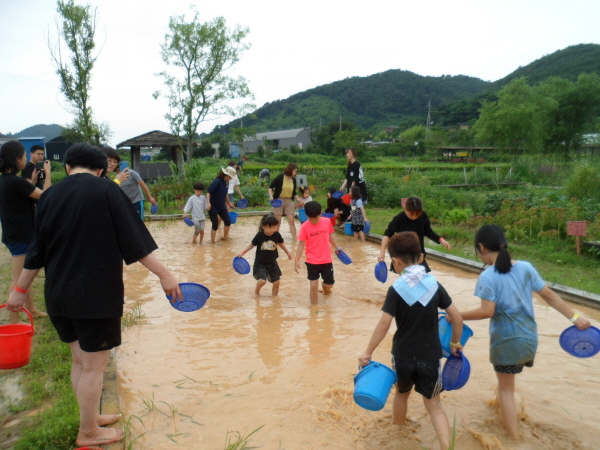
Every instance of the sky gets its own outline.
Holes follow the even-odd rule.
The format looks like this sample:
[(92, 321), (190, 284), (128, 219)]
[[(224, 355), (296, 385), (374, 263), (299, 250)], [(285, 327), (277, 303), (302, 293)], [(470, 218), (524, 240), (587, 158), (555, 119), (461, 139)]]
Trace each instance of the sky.
[[(100, 51), (92, 77), (91, 104), (96, 122), (106, 122), (114, 134), (108, 142), (113, 145), (153, 130), (171, 131), (164, 115), (168, 111), (166, 100), (154, 100), (151, 93), (164, 87), (160, 78), (154, 75), (166, 68), (160, 56), (160, 46), (168, 29), (169, 16), (185, 14), (191, 18), (190, 4), (195, 5), (203, 22), (222, 15), (230, 29), (239, 24), (251, 29), (247, 41), (252, 45), (231, 71), (231, 75), (246, 77), (258, 107), (268, 102), (286, 98), (298, 92), (353, 76), (366, 76), (392, 69), (407, 70), (424, 76), (465, 75), (495, 81), (547, 54), (580, 43), (600, 43), (600, 0), (411, 0), (371, 0), (366, 2), (331, 0), (278, 1), (270, 0), (221, 0), (217, 1), (171, 0), (76, 0), (77, 4), (90, 4), (97, 8), (96, 44)], [(59, 90), (59, 82), (48, 49), (48, 38), (56, 43), (56, 2), (52, 0), (0, 0), (0, 133), (15, 133), (35, 124), (69, 124), (74, 117)], [(228, 123), (233, 117), (226, 116), (201, 123), (198, 132), (210, 132), (217, 125)]]

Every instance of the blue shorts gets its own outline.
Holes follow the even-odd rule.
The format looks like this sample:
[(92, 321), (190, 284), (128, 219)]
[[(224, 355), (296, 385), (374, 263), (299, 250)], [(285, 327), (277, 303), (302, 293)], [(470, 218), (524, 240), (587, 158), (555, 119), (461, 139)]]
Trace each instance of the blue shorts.
[(5, 245), (13, 257), (16, 257), (26, 255), (30, 246), (29, 242), (25, 243), (9, 244), (5, 244)]

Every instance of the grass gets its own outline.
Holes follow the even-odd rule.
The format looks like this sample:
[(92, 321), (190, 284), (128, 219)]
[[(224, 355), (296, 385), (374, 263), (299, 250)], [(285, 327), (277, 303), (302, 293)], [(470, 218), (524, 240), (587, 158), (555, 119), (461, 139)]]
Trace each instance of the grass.
[(247, 446), (249, 438), (254, 434), (264, 427), (266, 425), (263, 425), (249, 433), (241, 434), (237, 431), (227, 432), (225, 446), (224, 450), (245, 450), (257, 447), (249, 447)]
[(145, 315), (142, 310), (139, 302), (136, 302), (136, 305), (130, 310), (124, 313), (121, 322), (121, 329), (123, 330), (131, 326), (138, 325), (145, 323)]

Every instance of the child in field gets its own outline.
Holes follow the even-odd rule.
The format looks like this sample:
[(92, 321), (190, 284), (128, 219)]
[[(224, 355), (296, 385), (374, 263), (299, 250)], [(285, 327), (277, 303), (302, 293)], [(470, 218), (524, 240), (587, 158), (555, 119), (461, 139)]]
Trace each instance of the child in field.
[(361, 241), (365, 243), (365, 236), (363, 231), (366, 222), (368, 222), (361, 197), (361, 191), (360, 187), (356, 186), (352, 186), (350, 190), (351, 199), (351, 216), (352, 226), (351, 226), (354, 236), (355, 241), (360, 237)]
[(420, 265), (423, 257), (418, 236), (413, 232), (401, 232), (392, 237), (388, 246), (388, 252), (398, 273), (404, 272), (388, 290), (382, 310), (382, 315), (374, 331), (366, 350), (358, 359), (361, 367), (368, 365), (375, 350), (387, 334), (392, 321), (395, 319), (397, 330), (393, 337), (392, 352), (392, 363), (397, 376), (397, 390), (394, 397), (393, 408), (394, 424), (403, 425), (407, 418), (407, 401), (413, 387), (421, 395), (439, 441), (440, 449), (447, 450), (450, 445), (450, 428), (446, 414), (441, 405), (439, 395), (444, 390), (439, 369), (442, 352), (438, 330), (438, 308), (445, 309), (452, 322), (451, 352), (455, 355), (462, 347), (459, 342), (462, 330), (462, 320), (460, 314), (442, 285)]
[[(310, 190), (309, 188), (305, 186), (306, 187), (301, 187), (299, 188), (300, 196), (296, 196), (297, 203), (295, 205), (299, 212), (301, 211), (299, 210), (304, 210), (304, 205), (308, 202), (313, 200), (310, 194)], [(302, 220), (300, 219), (301, 224), (305, 222), (307, 220)]]
[(257, 247), (253, 271), (253, 275), (257, 282), (255, 290), (255, 294), (260, 294), (261, 288), (269, 281), (272, 285), (272, 295), (277, 297), (282, 273), (277, 263), (278, 253), (277, 246), (281, 247), (287, 255), (290, 261), (293, 257), (284, 244), (283, 238), (277, 230), (280, 221), (272, 214), (266, 214), (261, 220), (259, 227), (259, 231), (250, 243), (238, 256), (241, 257), (255, 246)]
[(512, 260), (508, 250), (508, 245), (502, 228), (497, 225), (484, 225), (477, 232), (475, 238), (475, 247), (478, 257), (489, 267), (479, 275), (474, 294), (481, 298), (481, 307), (461, 313), (463, 320), (477, 320), (490, 318), (490, 359), (498, 380), (498, 399), (505, 428), (512, 438), (518, 438), (518, 415), (514, 397), (515, 375), (522, 372), (524, 367), (532, 367), (538, 343), (537, 328), (534, 316), (532, 292), (536, 291), (542, 299), (582, 330), (591, 327), (589, 320), (578, 316), (558, 295), (548, 288), (530, 263)]
[(299, 236), (299, 243), (297, 249), (295, 261), (295, 270), (299, 274), (300, 262), (300, 258), (306, 246), (306, 263), (308, 275), (310, 282), (310, 300), (312, 305), (318, 304), (318, 281), (321, 276), (322, 281), (323, 294), (329, 294), (335, 282), (334, 277), (331, 253), (329, 245), (334, 246), (336, 254), (342, 249), (337, 244), (335, 240), (333, 227), (330, 220), (321, 217), (321, 206), (317, 201), (312, 201), (305, 204), (305, 210), (308, 220), (301, 226)]
[(332, 196), (337, 190), (336, 188), (330, 187), (327, 192), (327, 207), (325, 211), (326, 213), (335, 214), (337, 223), (336, 226), (343, 226), (344, 222), (347, 220), (350, 215), (350, 207), (344, 203), (341, 199), (337, 199)]
[(203, 194), (204, 188), (205, 188), (203, 183), (198, 182), (193, 185), (195, 194), (189, 198), (183, 210), (184, 212), (183, 217), (187, 218), (187, 213), (191, 211), (194, 224), (194, 234), (192, 239), (192, 243), (197, 243), (198, 234), (200, 237), (200, 245), (203, 241), (206, 216), (205, 213), (207, 202), (206, 198)]

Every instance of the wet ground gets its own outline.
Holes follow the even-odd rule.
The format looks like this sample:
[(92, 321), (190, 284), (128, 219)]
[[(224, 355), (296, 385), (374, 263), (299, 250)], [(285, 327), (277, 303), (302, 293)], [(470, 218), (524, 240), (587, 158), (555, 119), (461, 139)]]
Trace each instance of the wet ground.
[[(152, 449), (198, 448), (223, 450), (228, 432), (248, 433), (265, 425), (250, 438), (249, 447), (267, 449), (438, 449), (437, 440), (419, 395), (413, 392), (409, 400), (410, 426), (398, 427), (391, 423), (391, 396), (383, 411), (371, 412), (361, 409), (352, 400), (353, 378), (357, 370), (357, 356), (363, 352), (381, 313), (380, 308), (394, 275), (383, 285), (372, 275), (379, 247), (371, 243), (362, 244), (342, 235), (336, 238), (355, 263), (346, 267), (334, 258), (336, 284), (332, 296), (320, 297), (318, 306), (311, 308), (305, 269), (298, 275), (281, 250), (279, 261), (283, 274), (279, 296), (273, 298), (268, 284), (258, 298), (254, 293), (255, 281), (251, 275), (236, 275), (231, 266), (232, 258), (248, 244), (256, 232), (258, 217), (240, 218), (232, 228), (232, 240), (215, 244), (192, 245), (190, 228), (179, 222), (149, 225), (159, 245), (158, 257), (183, 281), (204, 283), (213, 293), (204, 308), (194, 313), (181, 313), (170, 307), (156, 278), (138, 263), (126, 269), (126, 310), (140, 303), (147, 323), (127, 329), (117, 353), (121, 404), (124, 414), (140, 416), (142, 423), (132, 419), (134, 437), (143, 433), (135, 448)], [(517, 378), (523, 440), (517, 442), (509, 440), (502, 428), (495, 400), (496, 379), (488, 359), (488, 321), (468, 322), (475, 334), (464, 349), (472, 364), (471, 378), (462, 390), (442, 393), (442, 401), (451, 423), (456, 418), (457, 449), (590, 449), (598, 447), (600, 404), (600, 357), (579, 360), (566, 354), (558, 345), (558, 336), (570, 323), (540, 300), (534, 300), (541, 344), (533, 367)], [(472, 296), (477, 276), (431, 262), (433, 273), (445, 287), (460, 310), (478, 306), (480, 300)], [(390, 365), (392, 329), (374, 354), (374, 359)], [(600, 312), (576, 305), (572, 306), (599, 324)], [(294, 255), (297, 244), (291, 244), (287, 225), (282, 226), (282, 235)], [(253, 263), (253, 250), (246, 258)], [(229, 434), (235, 443), (236, 434)]]

